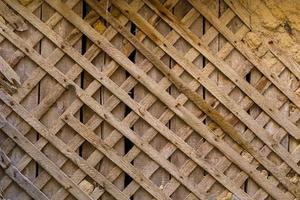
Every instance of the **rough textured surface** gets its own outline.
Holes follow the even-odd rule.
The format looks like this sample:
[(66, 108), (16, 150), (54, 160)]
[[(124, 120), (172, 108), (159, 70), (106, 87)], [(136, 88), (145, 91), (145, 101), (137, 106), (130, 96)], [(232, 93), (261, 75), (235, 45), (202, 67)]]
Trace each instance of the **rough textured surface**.
[(255, 34), (251, 33), (246, 36), (246, 41), (251, 48), (257, 48), (261, 42), (260, 39), (262, 35), (268, 38), (272, 38), (282, 49), (286, 51), (296, 59), (299, 64), (300, 62), (300, 11), (300, 0), (284, 0), (286, 1), (278, 0), (239, 0), (249, 11), (251, 14), (251, 25), (253, 30)]

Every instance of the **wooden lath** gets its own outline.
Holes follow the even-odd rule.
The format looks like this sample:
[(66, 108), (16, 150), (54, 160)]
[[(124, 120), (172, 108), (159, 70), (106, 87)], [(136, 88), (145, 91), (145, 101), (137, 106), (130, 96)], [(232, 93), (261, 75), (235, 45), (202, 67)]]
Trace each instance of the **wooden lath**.
[[(12, 78), (18, 82), (16, 92), (4, 86), (0, 91), (1, 107), (0, 123), (1, 131), (0, 143), (1, 169), (0, 187), (4, 197), (15, 199), (226, 199), (235, 197), (239, 199), (291, 199), (300, 198), (299, 179), (300, 172), (298, 143), (300, 131), (297, 125), (300, 101), (297, 92), (299, 73), (299, 64), (285, 54), (272, 42), (265, 44), (267, 51), (275, 56), (280, 66), (270, 70), (263, 57), (259, 57), (242, 40), (250, 30), (249, 14), (237, 1), (220, 1), (168, 0), (162, 3), (157, 0), (136, 0), (130, 1), (108, 0), (68, 0), (64, 2), (57, 0), (33, 1), (23, 4), (16, 0), (1, 0), (0, 14), (5, 20), (0, 22), (1, 45), (0, 60), (6, 81)], [(290, 76), (294, 82), (293, 87), (285, 81)], [(195, 29), (190, 28), (199, 22), (203, 23)], [(214, 5), (217, 9), (219, 16), (214, 13)]]

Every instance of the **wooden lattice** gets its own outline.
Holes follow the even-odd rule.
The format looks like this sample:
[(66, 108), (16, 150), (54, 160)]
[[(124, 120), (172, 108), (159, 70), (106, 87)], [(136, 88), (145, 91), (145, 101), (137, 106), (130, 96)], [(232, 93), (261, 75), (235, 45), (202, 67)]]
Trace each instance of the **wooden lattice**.
[(300, 67), (293, 59), (287, 56), (271, 41), (257, 45), (256, 49), (244, 41), (245, 35), (251, 34), (250, 15), (236, 0), (100, 0), (0, 0), (0, 86), (0, 128), (0, 199), (51, 199), (61, 200), (81, 199), (132, 199), (136, 200), (165, 199), (184, 200), (205, 199), (274, 199), (287, 200), (300, 198), (299, 167), (300, 156), (299, 139), (300, 98), (298, 94)]

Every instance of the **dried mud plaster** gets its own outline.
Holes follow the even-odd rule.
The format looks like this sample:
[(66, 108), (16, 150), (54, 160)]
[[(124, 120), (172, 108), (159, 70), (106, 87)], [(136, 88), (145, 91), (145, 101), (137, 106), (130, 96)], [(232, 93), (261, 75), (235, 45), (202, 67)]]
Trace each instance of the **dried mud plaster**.
[(251, 25), (253, 32), (247, 34), (244, 40), (251, 48), (256, 49), (258, 54), (263, 54), (264, 49), (260, 49), (260, 45), (263, 39), (262, 38), (272, 39), (280, 47), (290, 55), (300, 64), (300, 0), (239, 0), (243, 5), (250, 13)]

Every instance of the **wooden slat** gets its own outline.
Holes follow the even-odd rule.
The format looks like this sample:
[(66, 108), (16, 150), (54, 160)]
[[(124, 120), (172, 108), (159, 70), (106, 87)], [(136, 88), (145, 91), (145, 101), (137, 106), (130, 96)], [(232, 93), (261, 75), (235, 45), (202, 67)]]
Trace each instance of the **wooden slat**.
[[(138, 150), (133, 147), (130, 151), (127, 155), (128, 158), (132, 156), (130, 156), (129, 157), (129, 153), (131, 153), (130, 155), (132, 155), (133, 156), (138, 154), (139, 150)], [(166, 120), (166, 122), (171, 118), (173, 114), (172, 115), (172, 111), (171, 113), (167, 111), (161, 116), (167, 117)], [(149, 132), (149, 131), (153, 131), (155, 129), (148, 129), (150, 130), (144, 135), (150, 140), (155, 136), (150, 137), (150, 135), (153, 133)], [(115, 176), (117, 177), (118, 175), (119, 174), (115, 172), (117, 171), (112, 171), (111, 173)], [(160, 80), (161, 84), (166, 84), (166, 81), (164, 80)], [(186, 130), (184, 129), (182, 129), (182, 134), (186, 132)], [(179, 95), (178, 100), (180, 99), (182, 100), (185, 98), (181, 98)], [(144, 99), (146, 100), (149, 95), (149, 93)], [(131, 115), (127, 115), (129, 116), (127, 117), (125, 118), (131, 119), (129, 118), (128, 117)], [(168, 85), (164, 86), (167, 87), (168, 87)], [(143, 100), (140, 102), (144, 102)], [(166, 113), (170, 113), (171, 114), (168, 114)], [(131, 187), (132, 188), (134, 186), (131, 186)], [(176, 68), (173, 69), (176, 70)], [(167, 146), (164, 147), (167, 148)], [(155, 166), (157, 166), (156, 163)], [(149, 172), (148, 169), (147, 172)], [(129, 184), (132, 185), (133, 185), (134, 184)], [(144, 66), (146, 65), (141, 65)], [(129, 88), (128, 90), (130, 90)], [(136, 119), (138, 119), (137, 117)], [(187, 134), (186, 136), (188, 136)], [(186, 99), (185, 100), (186, 102)], [(182, 103), (183, 105), (183, 102)]]
[(18, 86), (21, 84), (20, 79), (20, 78), (16, 73), (2, 57), (0, 55), (0, 73), (12, 84)]
[(18, 31), (24, 31), (28, 29), (28, 27), (26, 23), (24, 22), (22, 18), (17, 15), (2, 1), (0, 3), (0, 15), (5, 19), (6, 19), (11, 26)]
[[(159, 200), (159, 198), (167, 199), (162, 193), (158, 192), (159, 191), (151, 186), (151, 182), (147, 181), (144, 177), (141, 181), (138, 176), (143, 177), (141, 173), (140, 175), (135, 169), (129, 167), (131, 166), (129, 165), (124, 165), (124, 162), (118, 161), (120, 162), (116, 164), (120, 164), (124, 170), (128, 173), (136, 180), (147, 189), (150, 191), (153, 196), (157, 196)], [(188, 181), (184, 179), (182, 175), (177, 175), (176, 169), (170, 165), (166, 162), (161, 163), (164, 167), (167, 166), (168, 171), (172, 171), (174, 176), (182, 182), (189, 188), (193, 188)], [(68, 84), (66, 85), (67, 78), (62, 78), (64, 77), (58, 70), (54, 70), (54, 74), (50, 72), (51, 75), (55, 77), (57, 81), (58, 81), (66, 87), (68, 87)], [(39, 57), (33, 50), (29, 50), (32, 55), (36, 55), (35, 56), (31, 57), (42, 66), (47, 65), (45, 62), (41, 60), (41, 56), (38, 60), (37, 56)], [(149, 150), (146, 150), (148, 154), (150, 153), (152, 158), (156, 158), (155, 154), (152, 153), (155, 153)], [(194, 192), (202, 199), (202, 195), (196, 190), (190, 189)], [(79, 88), (74, 83), (69, 81), (69, 83), (73, 85), (76, 89), (77, 91)], [(93, 102), (94, 100), (90, 97), (88, 95), (88, 100)], [(118, 90), (116, 87), (111, 91), (116, 91)], [(133, 170), (134, 171), (129, 171), (126, 169), (130, 169)], [(25, 47), (25, 49), (29, 49), (29, 47)], [(107, 157), (111, 158), (112, 155), (108, 156)], [(151, 149), (153, 147), (147, 146)], [(111, 83), (111, 86), (115, 85)], [(159, 162), (161, 161), (159, 160), (155, 160)], [(138, 110), (142, 108), (137, 108)], [(142, 145), (145, 146), (146, 144)], [(72, 51), (75, 52), (77, 51)], [(87, 103), (89, 102), (84, 102)], [(130, 134), (133, 135), (135, 134)]]
[[(1, 148), (0, 149), (0, 156), (1, 160), (0, 161), (0, 165), (4, 170), (7, 175), (12, 179), (22, 188), (29, 194), (30, 194), (33, 199), (40, 200), (48, 200), (50, 199), (37, 188), (33, 185), (31, 181), (20, 172), (11, 162), (9, 158)], [(5, 125), (5, 121), (0, 115), (0, 119), (1, 123), (4, 123), (2, 129)]]
[[(28, 75), (32, 73), (37, 66), (28, 59), (26, 58), (21, 59), (14, 63), (10, 62), (11, 54), (7, 55), (4, 52), (3, 56), (11, 68), (16, 71), (22, 82), (26, 79)], [(27, 109), (34, 109), (38, 103), (38, 88), (34, 88), (25, 98), (22, 103)], [(38, 172), (39, 165), (33, 160), (23, 171), (23, 174), (31, 180), (33, 180)], [(11, 24), (13, 23), (8, 23), (8, 25), (11, 25), (17, 32), (19, 34), (25, 39), (30, 38), (31, 34), (35, 32), (33, 27), (26, 23), (26, 30), (18, 32), (18, 27)], [(16, 162), (19, 157), (23, 156), (23, 152), (20, 148), (16, 147), (11, 151), (7, 151), (8, 156), (10, 153), (12, 162)], [(33, 143), (34, 143), (40, 135), (33, 130), (32, 130), (27, 134), (27, 138)], [(7, 118), (13, 123), (11, 124), (15, 124), (19, 121), (18, 117), (12, 115)], [(15, 198), (19, 192), (16, 190), (13, 194), (10, 198)], [(38, 16), (40, 15), (40, 9), (36, 9), (34, 13)], [(14, 51), (14, 47), (8, 47), (9, 48), (5, 48), (5, 52), (10, 50)], [(24, 23), (25, 22), (18, 14), (17, 16), (19, 21)], [(38, 44), (35, 47), (38, 51), (40, 46)], [(12, 13), (14, 11), (10, 8)], [(15, 23), (18, 24), (18, 22)], [(27, 196), (28, 199), (28, 195)]]
[[(149, 167), (150, 163), (154, 163), (147, 155), (141, 153), (137, 155), (133, 161), (132, 161), (137, 168), (142, 171), (149, 177), (151, 177), (151, 180), (162, 189), (167, 182), (171, 177), (169, 173), (164, 169), (159, 167), (151, 176), (148, 176), (149, 172), (150, 172)], [(126, 191), (135, 192), (132, 189), (135, 185), (138, 190), (134, 193), (133, 198), (135, 200), (143, 199), (146, 200), (150, 200), (153, 198), (145, 191), (140, 189), (137, 184), (131, 183), (126, 187)], [(140, 102), (148, 93), (147, 89), (144, 88), (143, 85), (138, 84), (132, 89), (133, 97), (135, 101)], [(150, 128), (147, 122), (141, 120), (137, 120), (133, 127), (134, 132), (135, 132), (142, 137), (145, 137), (146, 131)], [(152, 107), (149, 108), (149, 112), (154, 115), (158, 117), (160, 113), (165, 109), (164, 105), (157, 101), (153, 103)], [(151, 141), (152, 146), (157, 149), (161, 149), (165, 144), (166, 140), (158, 134), (154, 137), (153, 137)], [(144, 56), (140, 53), (138, 51), (134, 51), (131, 55), (130, 60), (138, 66), (142, 66), (142, 61), (144, 60)], [(153, 69), (153, 71), (149, 70), (149, 76), (158, 82), (161, 78), (161, 74)], [(158, 21), (156, 26), (159, 31), (166, 33), (169, 31), (169, 27), (165, 24), (162, 24)], [(143, 39), (143, 43), (151, 49), (156, 47), (148, 38)], [(136, 35), (142, 33), (135, 27), (134, 23), (131, 23), (132, 29), (129, 31)], [(151, 16), (151, 10), (147, 9), (143, 11), (143, 16)], [(164, 63), (170, 63), (170, 58), (164, 58)], [(134, 146), (134, 147), (130, 149), (130, 152), (136, 151), (139, 149)], [(170, 10), (175, 4), (170, 4)], [(139, 4), (143, 5), (143, 2), (139, 1)], [(155, 20), (150, 18), (149, 22), (150, 21)], [(165, 125), (169, 126), (169, 122)], [(173, 196), (168, 195), (173, 199)], [(132, 30), (133, 27), (136, 30)], [(142, 170), (146, 168), (148, 170)], [(128, 151), (127, 155), (130, 154)], [(160, 166), (156, 164), (154, 165)]]
[(251, 18), (250, 14), (241, 3), (240, 1), (234, 1), (228, 0), (224, 0), (226, 3), (231, 9), (233, 11), (240, 17), (238, 18), (241, 18), (244, 24), (249, 28), (251, 28)]

